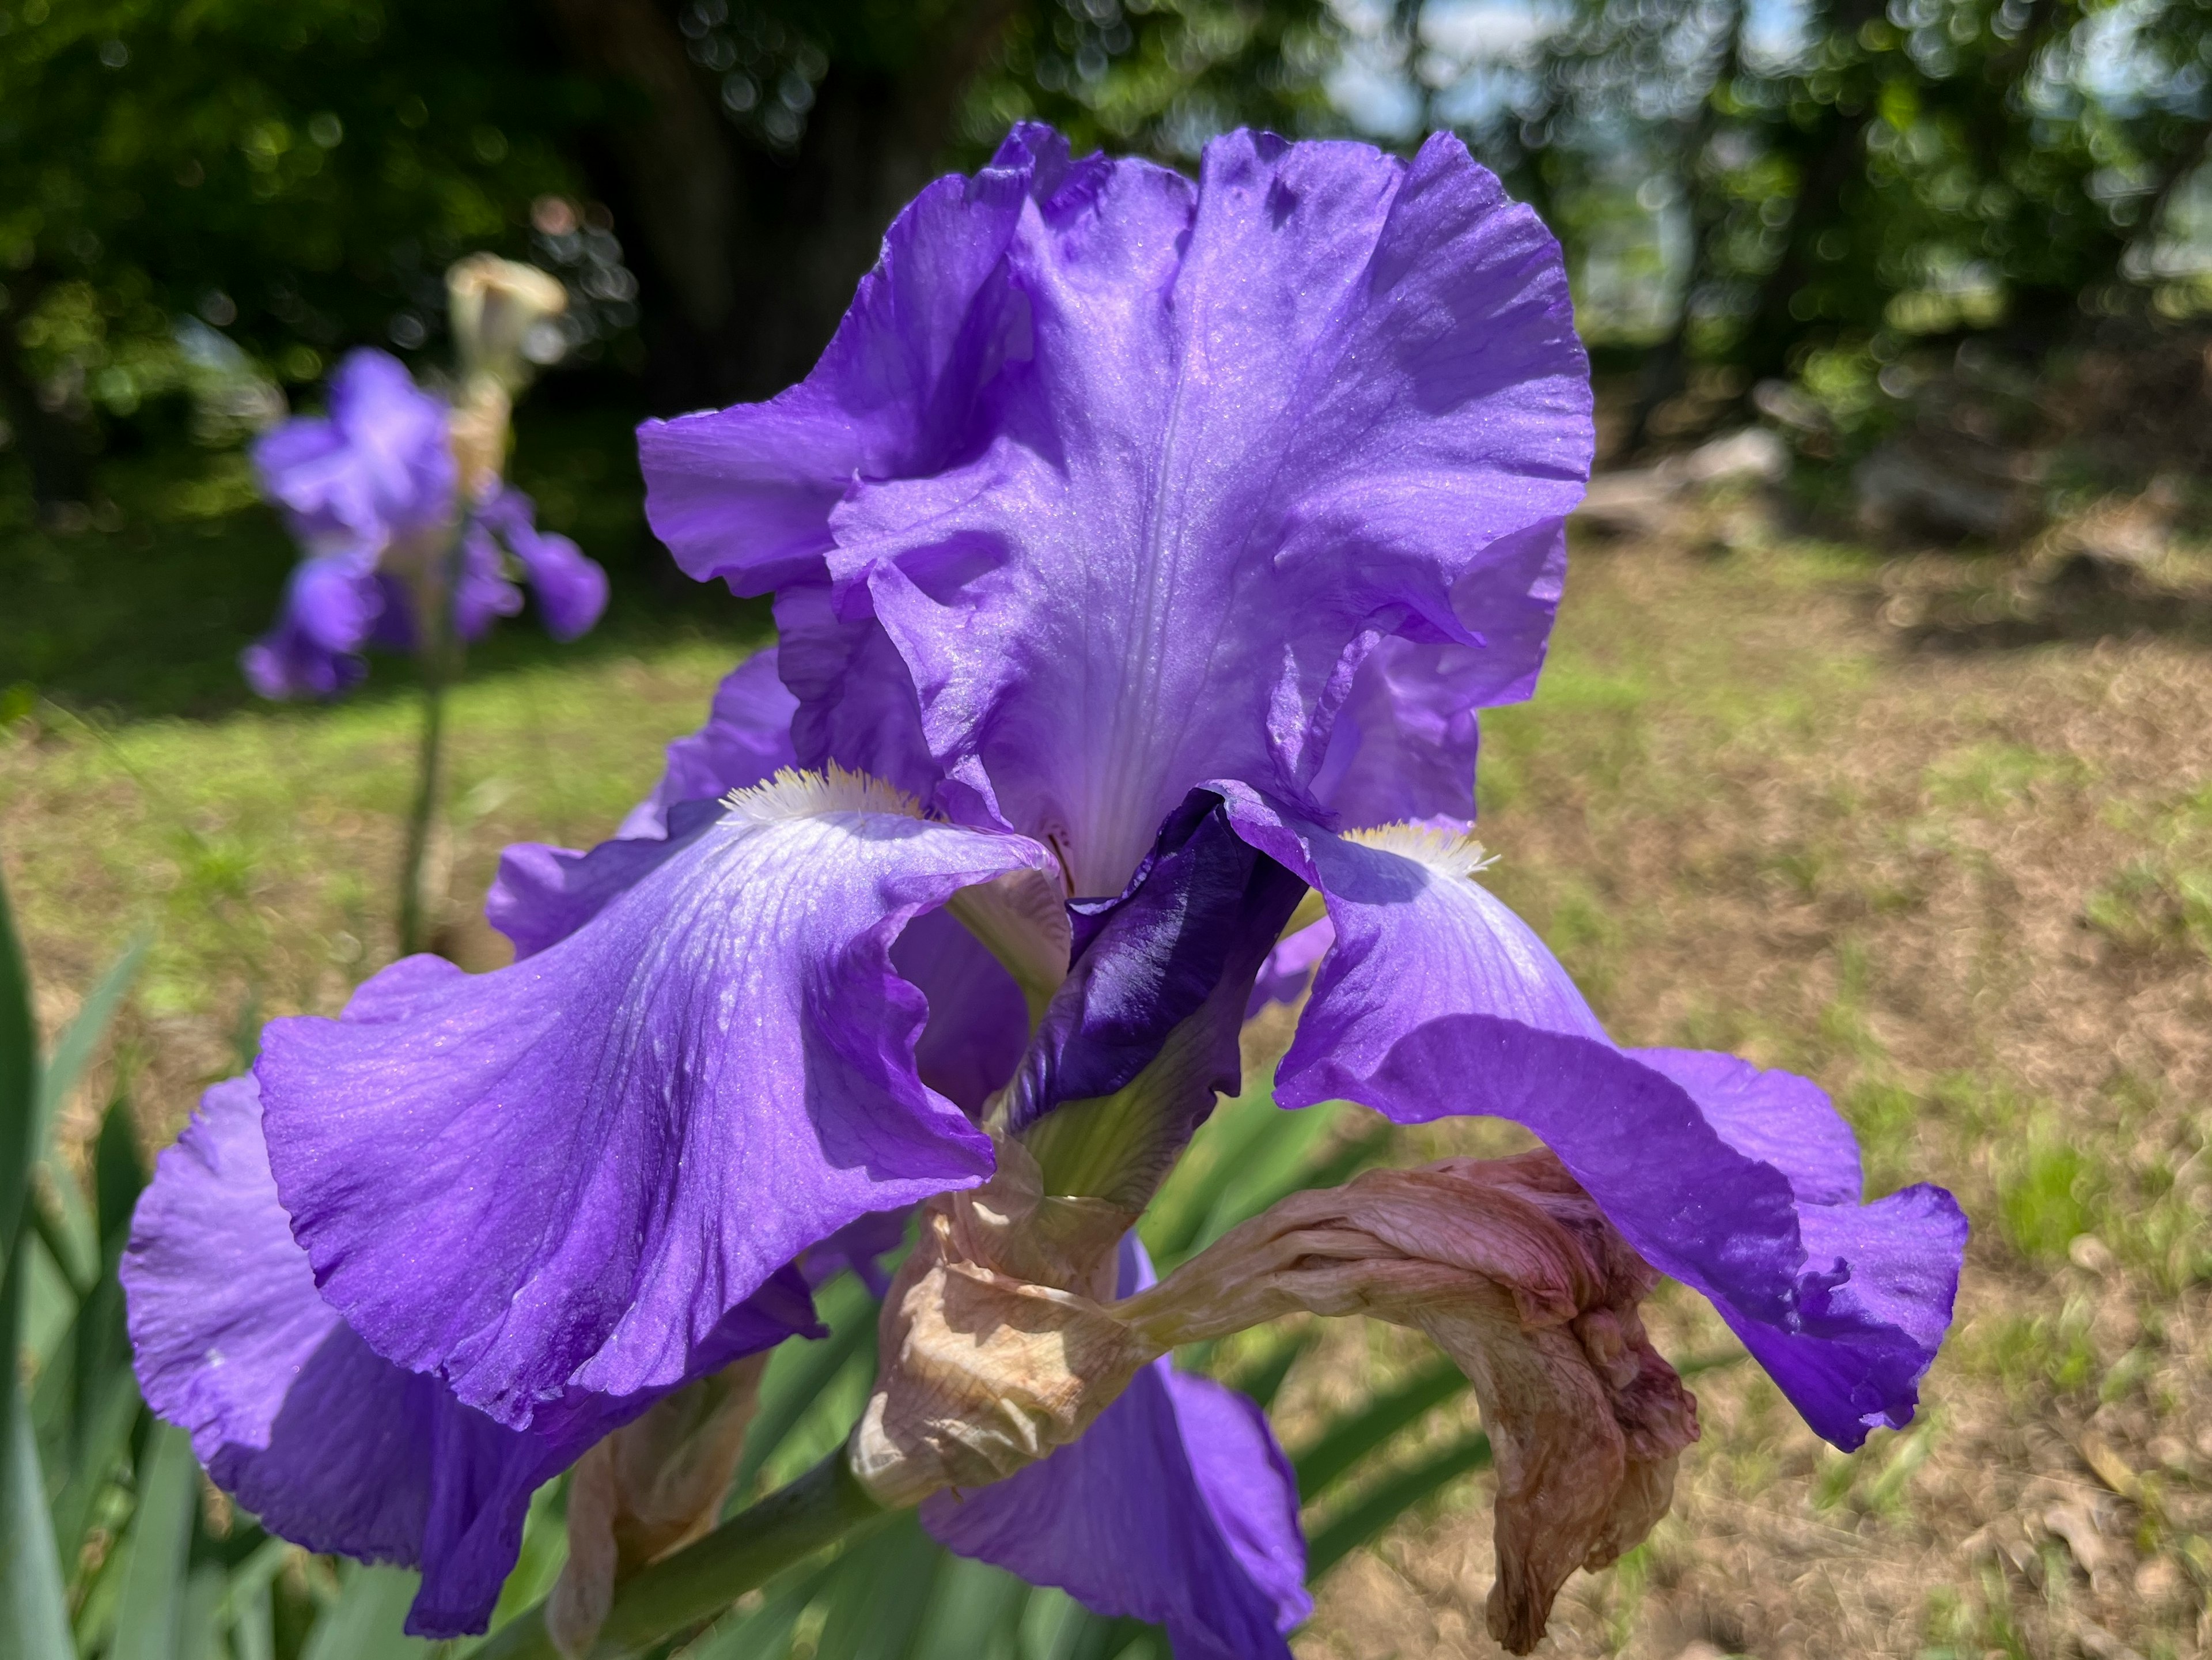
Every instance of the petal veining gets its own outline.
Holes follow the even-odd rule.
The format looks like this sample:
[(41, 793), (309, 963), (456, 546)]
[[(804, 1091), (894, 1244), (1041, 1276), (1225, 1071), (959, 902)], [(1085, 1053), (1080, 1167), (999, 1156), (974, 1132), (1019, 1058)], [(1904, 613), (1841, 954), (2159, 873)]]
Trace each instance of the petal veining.
[(924, 999), (889, 962), (900, 928), (957, 889), (1046, 856), (1024, 841), (872, 810), (866, 786), (825, 781), (758, 791), (683, 844), (574, 932), (507, 970), (471, 976), (433, 958), (406, 958), (362, 985), (343, 1018), (273, 1022), (258, 1066), (272, 1168), (325, 1295), (379, 1353), (411, 1369), (437, 1371), (465, 1402), (519, 1427), (571, 1386), (620, 1395), (683, 1378), (721, 1318), (798, 1253), (861, 1215), (976, 1182), (991, 1168), (988, 1142), (954, 1104), (925, 1087), (915, 1071)]
[[(517, 1556), (530, 1493), (594, 1442), (649, 1406), (653, 1395), (623, 1400), (572, 1394), (529, 1431), (511, 1430), (462, 1405), (435, 1379), (380, 1359), (319, 1295), (307, 1257), (294, 1239), (268, 1168), (257, 1088), (250, 1076), (214, 1085), (177, 1145), (164, 1152), (136, 1214), (122, 1269), (138, 1376), (149, 1405), (191, 1433), (195, 1451), (215, 1481), (273, 1532), (309, 1548), (421, 1568), (424, 1578), (407, 1624), (414, 1634), (447, 1638), (483, 1630)], [(724, 1362), (797, 1334), (818, 1333), (803, 1281), (787, 1269), (724, 1323), (705, 1359)]]

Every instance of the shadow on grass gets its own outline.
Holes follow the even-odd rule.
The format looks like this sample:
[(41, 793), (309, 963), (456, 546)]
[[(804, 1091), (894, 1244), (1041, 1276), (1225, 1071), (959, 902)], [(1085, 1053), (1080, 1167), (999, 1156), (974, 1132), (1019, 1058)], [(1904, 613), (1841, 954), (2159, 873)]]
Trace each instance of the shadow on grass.
[[(239, 675), (238, 653), (271, 623), (297, 553), (274, 514), (257, 501), (245, 454), (167, 442), (104, 461), (96, 470), (98, 497), (89, 524), (60, 530), (37, 523), (21, 461), (0, 454), (0, 695), (19, 686), (80, 711), (124, 721), (162, 717), (213, 719), (258, 703)], [(549, 640), (533, 611), (504, 620), (470, 651), (471, 677), (557, 662), (586, 663), (653, 648), (684, 636), (727, 639), (736, 649), (754, 645), (769, 631), (768, 605), (684, 577), (646, 526), (629, 414), (616, 408), (526, 410), (515, 465), (516, 483), (538, 500), (540, 526), (567, 532), (608, 570), (612, 593), (607, 614), (592, 635), (567, 646)], [(414, 672), (406, 660), (373, 655), (366, 696), (412, 690)]]

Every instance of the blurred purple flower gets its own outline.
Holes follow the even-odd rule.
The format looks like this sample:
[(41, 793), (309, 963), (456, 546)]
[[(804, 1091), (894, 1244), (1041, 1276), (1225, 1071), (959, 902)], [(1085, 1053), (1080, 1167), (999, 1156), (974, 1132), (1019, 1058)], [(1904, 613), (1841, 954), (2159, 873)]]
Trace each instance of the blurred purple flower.
[[(981, 1122), (1025, 1139), (1050, 1180), (1061, 1126), (1110, 1122), (1093, 1192), (1139, 1207), (1221, 1091), (1239, 1087), (1238, 1031), (1251, 1007), (1308, 997), (1275, 1087), (1285, 1107), (1351, 1098), (1403, 1122), (1490, 1113), (1534, 1130), (1648, 1262), (1708, 1296), (1818, 1432), (1844, 1447), (1906, 1420), (1949, 1317), (1965, 1226), (1948, 1195), (1923, 1186), (1863, 1206), (1856, 1143), (1814, 1085), (1719, 1055), (1616, 1047), (1542, 943), (1475, 881), (1470, 818), (1479, 708), (1527, 696), (1541, 661), (1592, 446), (1589, 381), (1556, 243), (1445, 135), (1407, 163), (1365, 147), (1231, 133), (1208, 145), (1197, 182), (1139, 161), (1074, 160), (1054, 133), (1022, 126), (981, 173), (934, 183), (903, 213), (815, 372), (774, 401), (647, 425), (641, 435), (652, 521), (690, 573), (775, 599), (780, 644), (736, 671), (620, 837), (591, 850), (509, 848), (487, 908), (522, 960), (482, 976), (410, 958), (366, 982), (343, 1017), (273, 1022), (258, 1067), (271, 1226), (280, 1208), (316, 1318), (471, 1426), (557, 1440), (579, 1411), (648, 1399), (726, 1363), (727, 1324), (811, 1251), (867, 1253), (884, 1213), (983, 1180), (994, 1158)], [(1213, 1387), (1151, 1369), (1079, 1441), (1006, 1481), (930, 1503), (924, 1521), (951, 1546), (1172, 1628), (1184, 1656), (1279, 1657), (1304, 1603), (1294, 1490), (1261, 1415)], [(226, 1319), (263, 1319), (259, 1292), (159, 1300), (151, 1264), (185, 1262), (222, 1213), (191, 1208), (174, 1155), (143, 1210), (130, 1281), (149, 1401), (221, 1444), (262, 1450), (294, 1374), (257, 1350), (205, 1372)], [(498, 1585), (488, 1559), (466, 1597), (418, 1605), (410, 1630), (478, 1629)], [(319, 1475), (270, 1460), (266, 1504)], [(1328, 923), (1278, 942), (1310, 888)], [(374, 1554), (382, 1536), (327, 1528), (321, 1545)]]
[(457, 534), (462, 538), (452, 597), (453, 625), (462, 639), (479, 638), (495, 617), (520, 611), (523, 595), (507, 573), (502, 542), (536, 593), (550, 633), (565, 642), (590, 630), (605, 607), (605, 575), (567, 538), (536, 531), (530, 499), (501, 484), (464, 517), (446, 404), (416, 387), (403, 364), (382, 352), (365, 349), (349, 355), (331, 380), (329, 416), (289, 419), (256, 443), (252, 459), (264, 496), (280, 509), (307, 555), (294, 571), (275, 625), (242, 654), (241, 666), (252, 687), (264, 697), (330, 696), (358, 682), (365, 671), (361, 654), (369, 645), (413, 650), (422, 636), (415, 611), (426, 583), (435, 586)]

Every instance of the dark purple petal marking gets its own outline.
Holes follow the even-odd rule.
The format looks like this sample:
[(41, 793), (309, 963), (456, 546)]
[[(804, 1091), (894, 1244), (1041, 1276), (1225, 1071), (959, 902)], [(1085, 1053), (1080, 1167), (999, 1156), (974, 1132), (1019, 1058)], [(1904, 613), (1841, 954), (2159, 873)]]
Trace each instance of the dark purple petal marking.
[[(308, 1548), (420, 1568), (424, 1578), (407, 1626), (413, 1634), (444, 1638), (483, 1631), (518, 1552), (530, 1493), (598, 1439), (644, 1410), (658, 1393), (618, 1401), (572, 1393), (527, 1431), (511, 1430), (459, 1404), (435, 1379), (379, 1359), (319, 1295), (307, 1256), (294, 1240), (267, 1164), (254, 1080), (246, 1077), (214, 1086), (176, 1146), (165, 1152), (136, 1215), (122, 1270), (140, 1383), (152, 1409), (191, 1432), (195, 1451), (215, 1481), (272, 1531)], [(712, 1368), (794, 1335), (819, 1335), (803, 1281), (786, 1269), (724, 1323), (703, 1361)]]
[[(1110, 901), (1079, 901), (1070, 906), (1075, 953), (1067, 978), (1053, 994), (1015, 1075), (1008, 1098), (1007, 1131), (1028, 1135), (1051, 1183), (1058, 1174), (1054, 1144), (1063, 1128), (1045, 1120), (1129, 1090), (1109, 1134), (1118, 1148), (1114, 1192), (1140, 1206), (1212, 1108), (1218, 1093), (1236, 1094), (1242, 1086), (1238, 1037), (1255, 976), (1307, 889), (1306, 884), (1238, 836), (1215, 793), (1196, 789), (1166, 820), (1125, 893)], [(1049, 1191), (1108, 1192), (1105, 1189), (1048, 1187)]]
[(258, 1068), (277, 1185), (326, 1298), (380, 1354), (411, 1369), (437, 1372), (466, 1403), (518, 1428), (571, 1388), (623, 1395), (686, 1377), (721, 1318), (800, 1251), (860, 1216), (976, 1182), (991, 1168), (988, 1140), (915, 1072), (924, 1001), (888, 960), (899, 929), (961, 887), (1044, 859), (1030, 843), (905, 817), (877, 786), (779, 779), (684, 845), (575, 933), (508, 969), (471, 977), (432, 958), (408, 958), (363, 985), (343, 1018), (273, 1022)]
[(1521, 1122), (1544, 1140), (1649, 1262), (1710, 1297), (1820, 1434), (1846, 1449), (1860, 1445), (1870, 1428), (1910, 1421), (1918, 1386), (1949, 1322), (1966, 1228), (1954, 1201), (1940, 1189), (1918, 1187), (1863, 1207), (1856, 1145), (1825, 1095), (1806, 1080), (1720, 1056), (1676, 1051), (1625, 1052), (1613, 1046), (1562, 969), (1525, 925), (1479, 885), (1439, 863), (1323, 833), (1233, 786), (1222, 786), (1239, 832), (1322, 891), (1337, 933), (1277, 1080), (1284, 1106), (1352, 1098), (1404, 1123), (1479, 1113)]
[[(1006, 1480), (976, 1490), (942, 1493), (922, 1504), (923, 1526), (950, 1550), (1003, 1567), (1033, 1584), (1060, 1586), (1097, 1614), (1143, 1619), (1167, 1627), (1178, 1660), (1288, 1660), (1285, 1634), (1311, 1611), (1304, 1583), (1306, 1556), (1294, 1477), (1260, 1408), (1249, 1399), (1211, 1380), (1176, 1371), (1165, 1356), (1146, 1367), (1079, 1439)], [(1128, 1295), (1153, 1280), (1133, 1234), (1123, 1243), (1119, 1294)]]

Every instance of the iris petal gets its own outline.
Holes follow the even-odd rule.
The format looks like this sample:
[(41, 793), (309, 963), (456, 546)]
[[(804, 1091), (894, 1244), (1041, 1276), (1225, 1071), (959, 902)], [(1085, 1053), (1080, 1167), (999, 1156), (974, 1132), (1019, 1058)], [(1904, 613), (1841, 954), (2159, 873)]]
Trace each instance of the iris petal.
[(443, 403), (416, 387), (404, 365), (386, 353), (365, 349), (349, 354), (331, 380), (329, 417), (287, 421), (256, 442), (252, 457), (264, 494), (284, 511), (296, 535), (315, 550), (342, 544), (374, 556), (399, 536), (441, 524), (453, 514), (457, 474), (447, 439), (447, 411)]
[[(433, 1377), (400, 1369), (374, 1354), (319, 1294), (307, 1256), (294, 1240), (267, 1164), (256, 1085), (247, 1077), (214, 1086), (177, 1145), (165, 1152), (137, 1214), (122, 1271), (141, 1385), (153, 1410), (191, 1432), (196, 1453), (214, 1479), (272, 1531), (307, 1548), (421, 1568), (424, 1578), (407, 1627), (416, 1635), (451, 1636), (483, 1630), (518, 1552), (529, 1494), (598, 1439), (645, 1409), (654, 1395), (618, 1401), (573, 1394), (529, 1431), (511, 1430), (460, 1404)], [(703, 1359), (714, 1365), (815, 1328), (803, 1282), (787, 1269), (724, 1322)]]
[[(801, 702), (802, 760), (833, 758), (895, 778), (957, 819), (1008, 824), (1060, 848), (1079, 894), (1118, 891), (1164, 816), (1192, 786), (1223, 775), (1364, 817), (1471, 812), (1472, 707), (1527, 692), (1559, 595), (1564, 516), (1579, 497), (1591, 450), (1588, 383), (1556, 244), (1453, 139), (1434, 139), (1410, 166), (1366, 147), (1231, 134), (1209, 145), (1198, 183), (1140, 161), (1070, 160), (1056, 134), (1023, 126), (974, 180), (939, 180), (900, 217), (830, 349), (806, 382), (773, 401), (647, 427), (640, 435), (653, 521), (689, 571), (779, 595), (779, 621), (836, 672), (785, 674)], [(848, 746), (895, 728), (902, 757), (861, 758)], [(914, 708), (927, 764), (905, 754)], [(1358, 718), (1340, 744), (1331, 731), (1348, 698)], [(896, 649), (905, 674), (874, 655), (878, 639)]]
[(471, 977), (434, 958), (408, 958), (363, 984), (343, 1018), (273, 1022), (258, 1068), (277, 1186), (327, 1298), (388, 1359), (441, 1375), (464, 1402), (520, 1428), (569, 1386), (621, 1395), (683, 1378), (722, 1316), (800, 1251), (859, 1216), (976, 1182), (990, 1169), (989, 1143), (956, 1106), (921, 1083), (913, 1056), (924, 1002), (889, 964), (889, 946), (906, 922), (963, 886), (1043, 859), (1034, 845), (875, 809), (880, 792), (779, 781), (702, 831), (574, 933), (508, 969)]
[(1349, 1098), (1407, 1123), (1455, 1114), (1486, 1114), (1521, 1122), (1549, 1145), (1628, 1241), (1653, 1265), (1710, 1297), (1819, 1433), (1846, 1449), (1860, 1444), (1871, 1427), (1909, 1422), (1923, 1377), (1949, 1323), (1966, 1235), (1965, 1219), (1948, 1193), (1920, 1187), (1863, 1206), (1855, 1142), (1824, 1094), (1805, 1080), (1720, 1056), (1680, 1051), (1623, 1052), (1611, 1043), (1567, 976), (1525, 925), (1475, 883), (1401, 853), (1321, 833), (1233, 786), (1223, 787), (1240, 832), (1322, 891), (1337, 933), (1277, 1080), (1284, 1106)]
[(240, 654), (241, 669), (255, 691), (264, 697), (331, 696), (360, 681), (366, 671), (359, 652), (370, 640), (387, 607), (385, 592), (375, 575), (373, 556), (349, 550), (310, 557), (296, 567), (289, 579), (279, 614), (270, 631)]
[(1077, 892), (1113, 891), (1128, 876), (1162, 815), (1206, 776), (1239, 776), (1294, 800), (1305, 796), (1365, 656), (1388, 637), (1459, 645), (1486, 659), (1473, 687), (1524, 688), (1556, 600), (1560, 526), (1581, 492), (1590, 453), (1587, 376), (1555, 243), (1451, 138), (1433, 139), (1410, 166), (1360, 145), (1299, 144), (1238, 132), (1209, 144), (1197, 183), (1138, 161), (1079, 162), (1023, 217), (1006, 253), (1008, 278), (1027, 302), (1029, 353), (1011, 358), (982, 398), (988, 441), (966, 464), (907, 477), (860, 477), (833, 517), (830, 570), (843, 587), (860, 586), (912, 671), (932, 751), (951, 780), (951, 810), (992, 811), (1026, 833), (1065, 842)]

